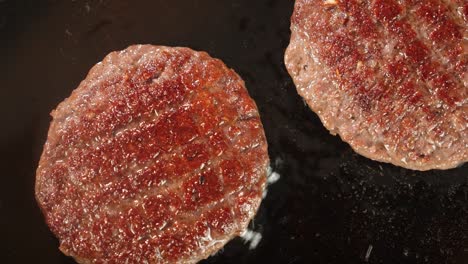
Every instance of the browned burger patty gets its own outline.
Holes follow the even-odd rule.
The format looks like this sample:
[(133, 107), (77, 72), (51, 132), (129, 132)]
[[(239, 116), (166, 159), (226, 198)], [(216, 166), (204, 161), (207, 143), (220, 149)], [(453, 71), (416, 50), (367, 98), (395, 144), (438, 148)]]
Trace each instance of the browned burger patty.
[(219, 60), (211, 58), (207, 53), (194, 51), (187, 48), (174, 48), (146, 45), (136, 45), (119, 52), (112, 52), (100, 63), (93, 67), (86, 78), (73, 93), (52, 112), (53, 119), (36, 175), (36, 197), (48, 224), (60, 241), (60, 250), (82, 263), (194, 263), (207, 257), (244, 230), (259, 207), (265, 183), (268, 162), (267, 145), (256, 105), (249, 96), (242, 79)]
[(319, 116), (326, 127), (334, 134), (338, 134), (357, 152), (372, 159), (390, 163), (414, 170), (445, 169), (456, 167), (468, 160), (468, 136), (467, 132), (468, 114), (467, 96), (468, 74), (468, 3), (463, 0), (374, 0), (370, 1), (348, 0), (296, 0), (294, 13), (292, 17), (292, 36), (285, 58), (286, 65), (295, 83), (299, 93)]

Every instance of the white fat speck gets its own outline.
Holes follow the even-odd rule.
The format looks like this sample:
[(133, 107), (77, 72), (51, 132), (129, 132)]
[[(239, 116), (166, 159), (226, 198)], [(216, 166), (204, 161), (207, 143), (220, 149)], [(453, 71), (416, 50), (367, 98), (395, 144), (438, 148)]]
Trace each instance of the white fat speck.
[(373, 249), (373, 245), (372, 244), (368, 247), (365, 257), (365, 261), (368, 262)]
[(213, 239), (211, 235), (211, 230), (212, 229), (208, 228), (203, 237), (200, 238), (201, 241), (206, 242), (211, 242)]
[[(268, 189), (267, 191), (268, 186), (277, 182), (281, 178), (280, 174), (274, 171), (273, 170), (271, 166), (270, 165), (267, 169), (267, 188), (265, 188), (264, 192), (262, 197), (265, 198), (268, 192)], [(283, 161), (279, 159), (276, 159), (275, 162), (276, 166), (279, 166)]]
[(337, 0), (325, 0), (324, 3), (324, 5), (337, 5), (338, 4)]
[(267, 171), (267, 177), (269, 177), (269, 174), (270, 176), (273, 171), (272, 167), (270, 166), (268, 166)]
[(155, 253), (156, 259), (159, 260), (163, 260), (162, 255), (159, 249), (160, 248), (156, 248)]
[(167, 225), (169, 223), (165, 222), (163, 224), (159, 229), (160, 231), (164, 229)]
[(267, 179), (267, 183), (270, 184), (276, 183), (280, 178), (280, 174), (276, 172), (272, 172), (268, 177)]
[(246, 230), (240, 237), (243, 239), (246, 244), (249, 243), (249, 249), (252, 250), (256, 248), (260, 242), (262, 238), (262, 234), (258, 232), (251, 230)]
[(162, 180), (158, 185), (159, 186), (165, 185), (167, 181), (166, 180)]
[(225, 240), (220, 240), (214, 239), (211, 235), (211, 230), (209, 227), (202, 238), (201, 236), (198, 242), (199, 244), (203, 244), (204, 247), (208, 247), (208, 248), (220, 243), (225, 243)]

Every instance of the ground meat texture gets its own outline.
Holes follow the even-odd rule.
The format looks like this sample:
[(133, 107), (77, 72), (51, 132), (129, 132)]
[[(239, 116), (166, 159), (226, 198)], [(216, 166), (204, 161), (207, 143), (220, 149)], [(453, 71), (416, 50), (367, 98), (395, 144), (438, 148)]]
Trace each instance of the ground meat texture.
[(467, 94), (468, 76), (468, 6), (464, 0), (374, 0), (370, 1), (348, 0), (296, 0), (294, 12), (291, 19), (291, 42), (286, 52), (285, 63), (299, 93), (332, 134), (337, 134), (357, 152), (369, 158), (416, 170), (445, 169), (456, 167), (468, 160), (468, 136), (467, 132), (468, 116)]
[(86, 78), (73, 93), (52, 112), (52, 121), (36, 175), (36, 197), (48, 225), (60, 241), (60, 251), (82, 263), (194, 263), (209, 256), (244, 230), (256, 212), (262, 197), (268, 164), (267, 145), (258, 111), (241, 78), (220, 61), (203, 52), (196, 52), (187, 48), (174, 48), (146, 45), (136, 45), (119, 52), (112, 52), (101, 62), (93, 67)]

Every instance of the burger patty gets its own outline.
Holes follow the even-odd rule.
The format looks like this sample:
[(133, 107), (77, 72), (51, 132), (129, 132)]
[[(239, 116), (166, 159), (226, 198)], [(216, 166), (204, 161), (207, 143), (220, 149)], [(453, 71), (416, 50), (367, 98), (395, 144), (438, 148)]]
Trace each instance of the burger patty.
[(332, 134), (337, 134), (357, 152), (369, 158), (415, 170), (446, 169), (456, 167), (468, 160), (468, 136), (467, 132), (468, 114), (467, 96), (468, 74), (468, 4), (462, 0), (374, 0), (370, 1), (348, 0), (296, 0), (291, 22), (292, 37), (284, 60), (299, 93)]
[(264, 189), (268, 162), (267, 144), (258, 111), (241, 78), (220, 61), (203, 52), (196, 52), (190, 49), (145, 45), (136, 45), (119, 52), (112, 52), (90, 70), (89, 74), (76, 90), (51, 113), (53, 118), (36, 175), (36, 197), (48, 225), (60, 241), (60, 251), (82, 263), (194, 263), (209, 256), (245, 229), (259, 207)]

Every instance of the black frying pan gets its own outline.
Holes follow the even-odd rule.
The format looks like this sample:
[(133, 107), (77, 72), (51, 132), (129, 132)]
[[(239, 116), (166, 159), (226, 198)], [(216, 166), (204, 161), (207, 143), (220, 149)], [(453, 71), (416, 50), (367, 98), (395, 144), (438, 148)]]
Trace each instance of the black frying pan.
[(0, 0), (0, 99), (1, 119), (0, 142), (2, 175), (0, 185), (0, 263), (75, 263), (57, 250), (58, 243), (46, 226), (33, 196), (35, 171), (50, 121), (49, 112), (75, 88), (91, 67), (108, 53), (136, 43), (146, 43), (190, 47), (208, 52), (236, 70), (245, 80), (251, 95), (257, 102), (266, 131), (273, 168), (281, 176), (278, 182), (272, 184), (251, 229), (262, 235), (261, 241), (253, 251), (242, 239), (236, 239), (204, 263), (334, 263), (341, 264), (366, 263), (449, 263), (468, 264), (468, 166), (448, 171), (416, 172), (371, 161), (356, 154), (337, 137), (331, 136), (297, 94), (283, 64), (283, 54), (289, 40), (289, 21), (293, 6), (292, 0), (151, 0), (145, 1), (101, 0), (30, 0)]

